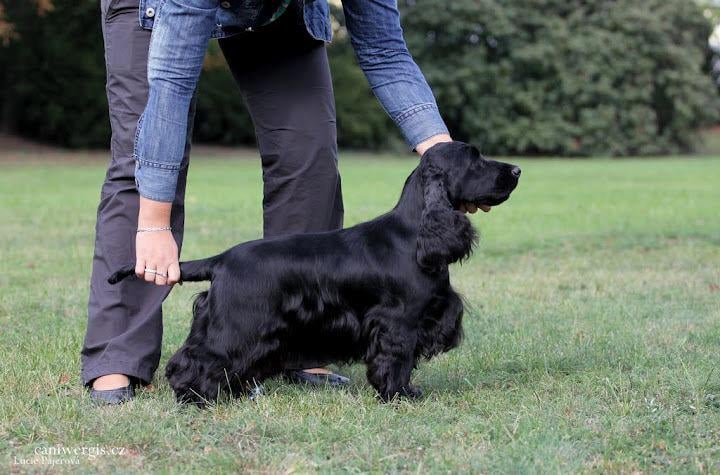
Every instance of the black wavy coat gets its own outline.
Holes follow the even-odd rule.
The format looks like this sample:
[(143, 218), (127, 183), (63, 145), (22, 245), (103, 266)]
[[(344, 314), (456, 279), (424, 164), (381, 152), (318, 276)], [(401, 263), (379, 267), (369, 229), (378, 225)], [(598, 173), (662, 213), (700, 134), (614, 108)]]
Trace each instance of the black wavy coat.
[[(458, 346), (462, 336), (463, 301), (450, 284), (448, 266), (469, 256), (477, 236), (468, 218), (456, 208), (464, 202), (494, 206), (506, 200), (519, 181), (519, 167), (482, 158), (476, 148), (459, 142), (434, 145), (406, 181), (398, 203), (391, 211), (371, 221), (338, 231), (254, 241), (240, 244), (215, 257), (181, 264), (182, 281), (212, 281), (209, 290), (198, 295), (194, 305), (194, 318), (188, 338), (167, 364), (166, 375), (179, 400), (201, 404), (216, 398), (222, 392), (240, 395), (253, 385), (288, 368), (349, 361), (364, 361), (368, 379), (383, 401), (397, 396), (418, 397), (422, 393), (409, 382), (419, 358), (429, 358)], [(133, 272), (134, 266), (128, 266), (109, 278), (112, 283)]]

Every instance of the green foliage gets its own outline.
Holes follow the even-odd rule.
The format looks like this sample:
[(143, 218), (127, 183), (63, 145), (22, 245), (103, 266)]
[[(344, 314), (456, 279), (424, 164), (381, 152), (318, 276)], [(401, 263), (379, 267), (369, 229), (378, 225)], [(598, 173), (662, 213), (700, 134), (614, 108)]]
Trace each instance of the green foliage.
[(13, 2), (7, 5), (7, 15), (14, 25), (17, 38), (6, 47), (0, 47), (0, 104), (5, 128), (12, 128), (25, 136), (69, 147), (103, 146), (109, 144), (109, 129), (106, 99), (104, 93), (105, 78), (101, 29), (97, 0), (54, 0), (54, 11), (38, 16), (37, 6), (30, 2)]
[[(720, 104), (710, 76), (707, 42), (712, 26), (696, 3), (683, 0), (459, 0), (451, 2), (406, 0), (400, 3), (408, 45), (435, 91), (442, 112), (455, 138), (481, 143), (486, 154), (626, 155), (692, 151), (700, 142), (695, 133), (718, 118)], [(97, 0), (55, 0), (53, 9), (38, 17), (38, 6), (32, 2), (12, 2), (6, 6), (6, 17), (15, 30), (10, 46), (0, 46), (0, 127), (36, 139), (71, 147), (103, 146), (108, 143), (109, 127), (104, 89), (105, 76)], [(343, 31), (341, 12), (333, 10), (338, 22), (336, 40), (328, 49), (334, 78), (340, 146), (359, 148), (385, 148), (399, 141), (399, 135), (373, 97)], [(215, 60), (201, 79), (194, 140), (224, 144), (253, 143), (253, 127), (230, 73)]]
[(455, 136), (480, 143), (487, 152), (507, 154), (653, 154), (692, 150), (698, 128), (717, 119), (718, 97), (705, 68), (711, 26), (698, 6), (685, 0), (572, 0), (460, 0), (446, 3), (406, 1), (403, 10), (407, 41), (436, 93), (442, 112)]

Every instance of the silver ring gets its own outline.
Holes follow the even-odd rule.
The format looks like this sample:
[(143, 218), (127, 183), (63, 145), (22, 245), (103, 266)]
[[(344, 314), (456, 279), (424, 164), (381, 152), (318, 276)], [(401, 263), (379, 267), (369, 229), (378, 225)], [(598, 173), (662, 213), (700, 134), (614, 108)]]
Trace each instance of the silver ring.
[(167, 278), (167, 274), (162, 273), (158, 272), (155, 272), (156, 276), (161, 276), (159, 277)]
[(157, 274), (156, 270), (147, 268), (145, 268), (144, 272), (147, 273)]

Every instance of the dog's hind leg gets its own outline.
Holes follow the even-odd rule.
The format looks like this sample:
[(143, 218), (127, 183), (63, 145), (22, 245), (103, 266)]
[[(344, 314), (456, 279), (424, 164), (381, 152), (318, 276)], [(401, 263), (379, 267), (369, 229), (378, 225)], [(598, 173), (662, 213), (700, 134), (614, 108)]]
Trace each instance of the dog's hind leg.
[(238, 382), (238, 378), (234, 376), (238, 372), (237, 363), (217, 342), (222, 340), (222, 331), (218, 330), (217, 326), (209, 324), (213, 316), (208, 292), (203, 292), (196, 298), (193, 311), (194, 317), (190, 332), (186, 340), (179, 350), (168, 361), (165, 374), (179, 402), (195, 404), (201, 406), (216, 399), (221, 392), (228, 392), (235, 396), (245, 391), (245, 386)]
[(217, 348), (212, 348), (205, 345), (198, 347), (190, 347), (186, 344), (169, 360), (166, 370), (166, 375), (178, 401), (184, 403), (191, 403), (201, 406), (208, 402), (215, 401), (222, 392), (235, 397), (250, 396), (258, 392), (258, 387), (266, 378), (280, 373), (282, 368), (276, 347), (262, 343), (247, 347), (245, 353), (225, 352), (219, 353)]
[(216, 399), (220, 390), (219, 379), (215, 385), (208, 375), (208, 368), (213, 362), (199, 355), (205, 351), (200, 347), (189, 347), (186, 342), (171, 358), (166, 367), (166, 376), (175, 393), (177, 401), (183, 403), (190, 403), (201, 406)]

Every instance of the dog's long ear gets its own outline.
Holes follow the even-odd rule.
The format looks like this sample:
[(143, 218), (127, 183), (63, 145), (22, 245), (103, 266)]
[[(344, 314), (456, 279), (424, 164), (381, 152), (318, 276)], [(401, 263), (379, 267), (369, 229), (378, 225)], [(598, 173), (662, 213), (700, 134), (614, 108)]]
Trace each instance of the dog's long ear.
[(424, 202), (417, 245), (417, 261), (420, 266), (430, 271), (437, 271), (450, 264), (469, 256), (476, 239), (476, 234), (468, 218), (461, 212), (454, 209), (448, 197), (446, 173), (438, 166), (433, 164), (430, 159), (421, 164), (421, 181), (423, 186)]

